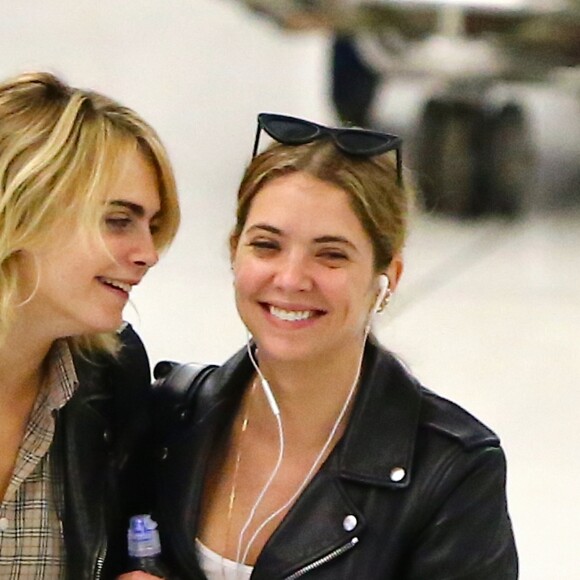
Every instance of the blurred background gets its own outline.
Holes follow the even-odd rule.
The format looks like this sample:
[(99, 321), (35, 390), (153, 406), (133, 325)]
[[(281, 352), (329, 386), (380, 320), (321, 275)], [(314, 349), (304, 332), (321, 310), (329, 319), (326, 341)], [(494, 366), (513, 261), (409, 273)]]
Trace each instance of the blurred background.
[(327, 123), (349, 123), (382, 129), (405, 136), (405, 164), (421, 191), (422, 206), (415, 219), (406, 254), (406, 272), (395, 298), (376, 330), (383, 343), (400, 355), (427, 386), (461, 404), (499, 433), (508, 456), (508, 496), (520, 554), (522, 580), (579, 580), (577, 533), (580, 468), (580, 161), (580, 21), (578, 0), (377, 0), (373, 2), (296, 0), (122, 0), (1, 0), (0, 39), (0, 77), (36, 69), (50, 69), (72, 83), (100, 90), (135, 108), (157, 128), (175, 164), (184, 214), (183, 225), (175, 244), (134, 295), (126, 314), (145, 340), (153, 363), (163, 358), (221, 363), (246, 340), (233, 303), (226, 237), (233, 222), (236, 187), (251, 151), (257, 111), (281, 112)]

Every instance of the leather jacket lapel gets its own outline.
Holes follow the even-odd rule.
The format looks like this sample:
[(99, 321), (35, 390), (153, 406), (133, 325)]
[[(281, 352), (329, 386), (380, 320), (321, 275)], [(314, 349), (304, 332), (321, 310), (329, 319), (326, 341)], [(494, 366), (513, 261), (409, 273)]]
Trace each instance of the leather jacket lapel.
[(358, 542), (364, 534), (366, 523), (364, 516), (350, 500), (341, 483), (330, 470), (322, 470), (316, 475), (271, 537), (262, 551), (252, 575), (252, 580), (269, 580), (286, 578), (308, 566), (315, 566), (324, 563), (345, 547)]
[(64, 530), (69, 558), (70, 578), (81, 579), (94, 577), (94, 568), (100, 555), (104, 558), (106, 547), (106, 535), (103, 502), (99, 499), (106, 497), (108, 466), (107, 448), (112, 437), (106, 420), (98, 407), (107, 401), (105, 393), (91, 394), (93, 377), (79, 372), (79, 389), (63, 409), (58, 419), (59, 439), (62, 451), (62, 461), (64, 469), (65, 509)]
[(391, 356), (379, 356), (380, 351), (374, 343), (367, 345), (364, 372), (360, 382), (363, 387), (358, 394), (352, 416), (344, 438), (344, 446), (340, 458), (340, 475), (346, 479), (383, 487), (402, 488), (409, 486), (412, 475), (412, 466), (420, 414), (421, 400), (420, 387), (417, 382), (399, 363), (395, 363)]

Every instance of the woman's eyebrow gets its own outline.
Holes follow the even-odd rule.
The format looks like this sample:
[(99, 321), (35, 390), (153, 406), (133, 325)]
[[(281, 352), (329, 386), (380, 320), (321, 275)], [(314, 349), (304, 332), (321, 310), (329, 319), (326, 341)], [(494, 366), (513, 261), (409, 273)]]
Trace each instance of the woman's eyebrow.
[[(141, 218), (145, 216), (146, 214), (145, 208), (141, 205), (136, 203), (125, 200), (112, 200), (108, 203), (112, 206), (122, 207), (127, 209), (133, 214), (137, 217)], [(153, 217), (157, 217), (161, 213), (160, 209)]]
[(129, 210), (138, 217), (144, 217), (145, 213), (144, 207), (136, 203), (123, 200), (112, 200), (108, 203), (111, 205), (125, 208)]
[[(313, 241), (318, 244), (329, 243), (338, 243), (348, 246), (358, 252), (357, 246), (347, 238), (339, 235), (325, 235), (315, 238)], [(257, 230), (263, 230), (276, 235), (283, 235), (283, 230), (266, 223), (257, 223), (248, 228), (248, 233)]]
[(337, 242), (340, 243), (344, 243), (353, 246), (352, 242), (351, 242), (346, 238), (342, 236), (334, 235), (324, 235), (326, 236), (321, 236), (314, 239), (315, 243), (333, 243)]
[(247, 233), (251, 232), (254, 230), (263, 230), (273, 234), (280, 235), (283, 233), (280, 229), (268, 224), (264, 223), (257, 223), (248, 228)]
[(348, 238), (342, 236), (336, 235), (324, 235), (326, 236), (321, 236), (314, 239), (314, 243), (334, 243), (343, 244), (348, 246), (357, 252), (358, 250), (355, 244), (351, 242)]

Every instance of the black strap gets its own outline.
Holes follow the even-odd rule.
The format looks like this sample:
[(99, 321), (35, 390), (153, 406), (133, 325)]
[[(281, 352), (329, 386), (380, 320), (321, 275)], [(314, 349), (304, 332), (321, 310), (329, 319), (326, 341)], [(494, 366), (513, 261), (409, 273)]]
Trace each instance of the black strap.
[(171, 361), (161, 361), (154, 368), (154, 376), (155, 380), (152, 386), (152, 415), (154, 419), (154, 429), (157, 435), (157, 441), (166, 441), (173, 429), (184, 416), (193, 410), (195, 396), (206, 380), (217, 367), (218, 365), (198, 363), (191, 363), (181, 364)]

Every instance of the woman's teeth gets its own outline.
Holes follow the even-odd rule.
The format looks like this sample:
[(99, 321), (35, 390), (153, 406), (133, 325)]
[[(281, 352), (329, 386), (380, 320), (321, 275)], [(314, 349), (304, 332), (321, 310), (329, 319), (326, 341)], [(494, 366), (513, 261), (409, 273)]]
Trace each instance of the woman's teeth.
[(292, 311), (284, 310), (280, 308), (274, 306), (270, 306), (270, 313), (277, 318), (286, 321), (300, 321), (305, 320), (311, 318), (314, 314), (314, 312), (310, 310), (300, 311)]
[(127, 293), (130, 293), (131, 289), (131, 285), (130, 284), (119, 281), (106, 278), (100, 278), (100, 280), (104, 283), (108, 285), (119, 289)]

